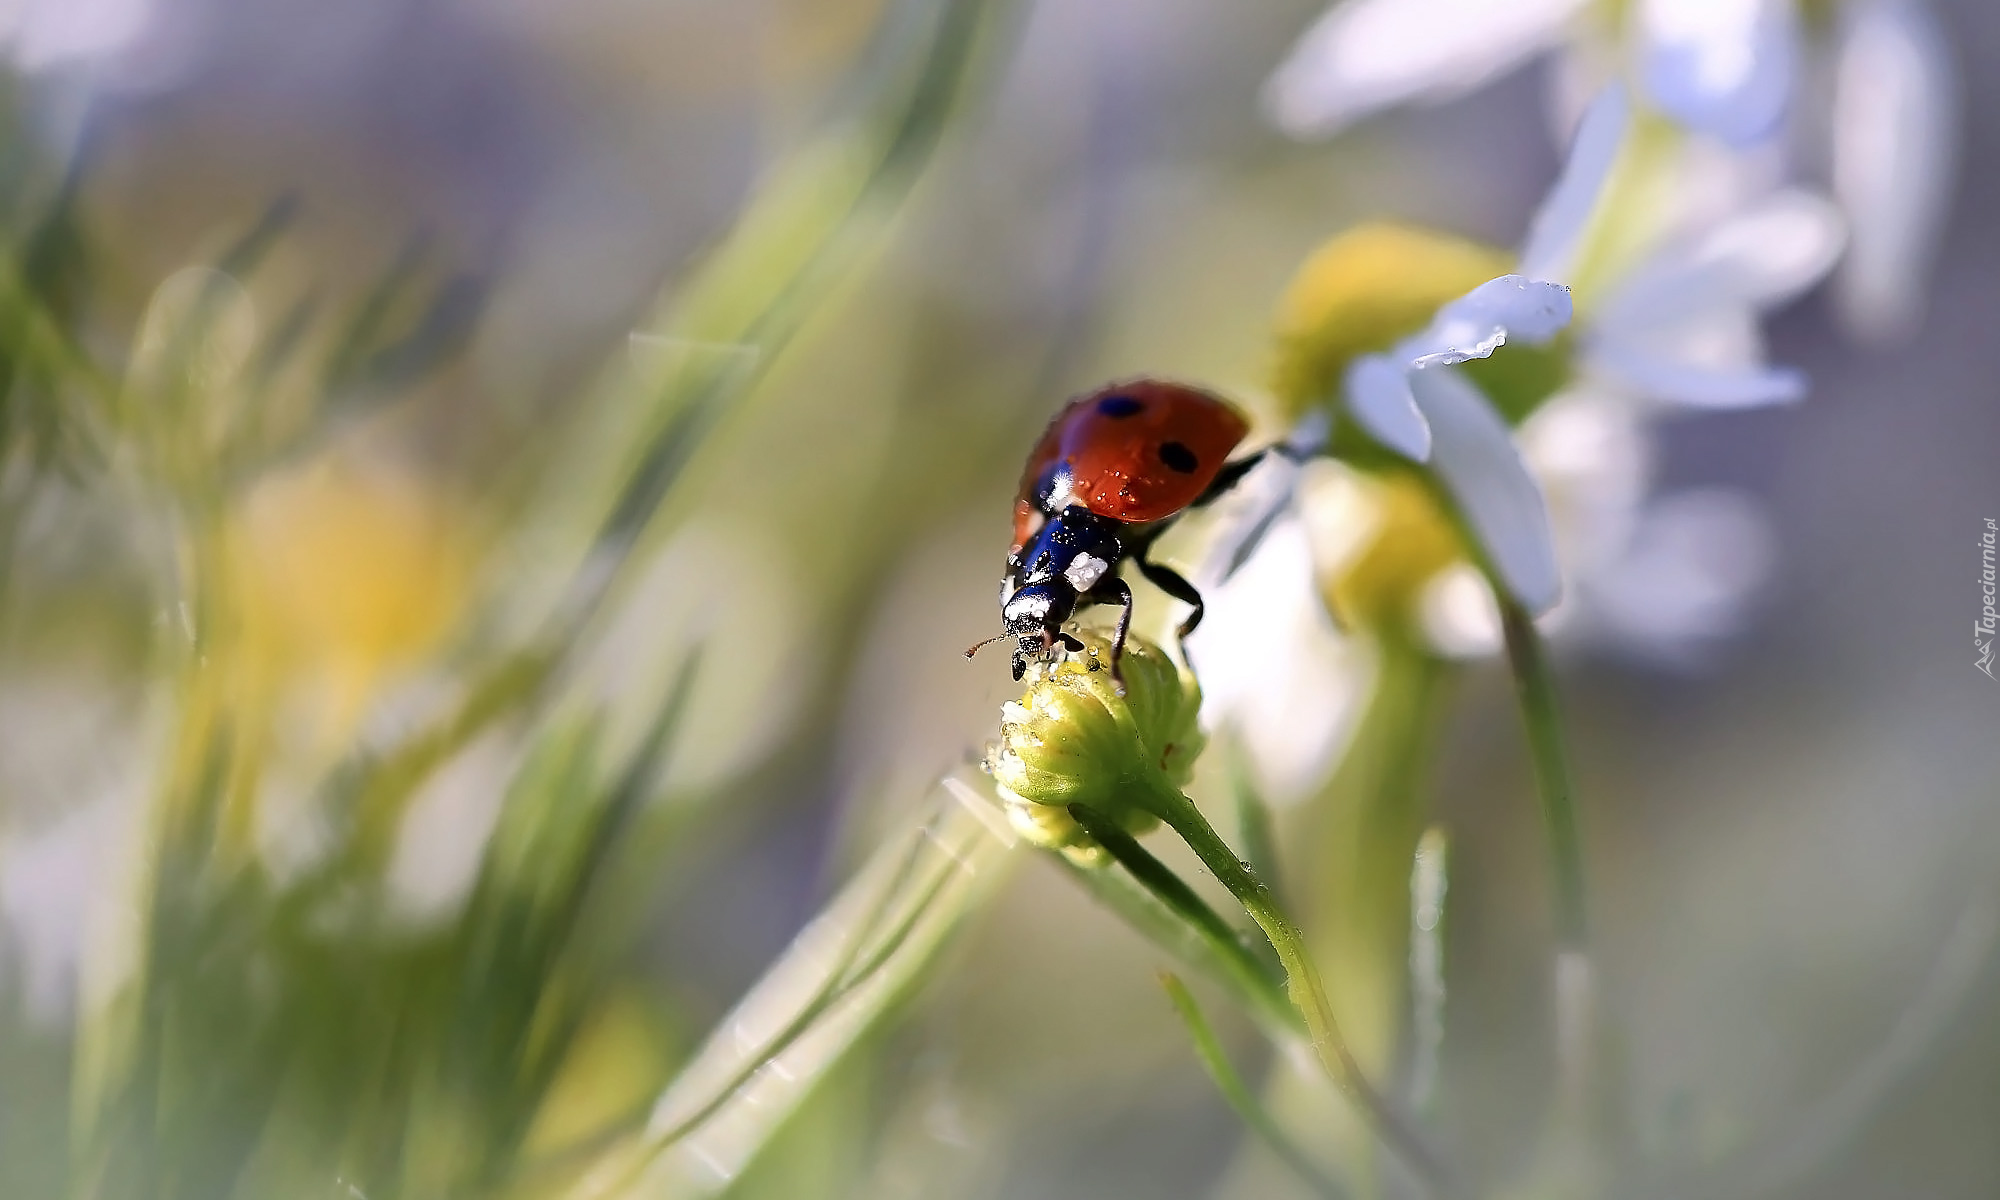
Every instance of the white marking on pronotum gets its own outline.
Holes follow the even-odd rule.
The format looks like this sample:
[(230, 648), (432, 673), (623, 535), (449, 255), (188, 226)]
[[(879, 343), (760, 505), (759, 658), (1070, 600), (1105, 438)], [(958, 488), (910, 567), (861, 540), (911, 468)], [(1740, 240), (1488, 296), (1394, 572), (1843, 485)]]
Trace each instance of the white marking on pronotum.
[(1045, 593), (1032, 593), (1011, 598), (1002, 615), (1010, 622), (1022, 616), (1031, 616), (1037, 619), (1046, 616), (1052, 604), (1052, 598)]
[(1077, 555), (1065, 572), (1065, 578), (1078, 593), (1088, 592), (1099, 581), (1108, 569), (1109, 565), (1107, 561), (1085, 553)]

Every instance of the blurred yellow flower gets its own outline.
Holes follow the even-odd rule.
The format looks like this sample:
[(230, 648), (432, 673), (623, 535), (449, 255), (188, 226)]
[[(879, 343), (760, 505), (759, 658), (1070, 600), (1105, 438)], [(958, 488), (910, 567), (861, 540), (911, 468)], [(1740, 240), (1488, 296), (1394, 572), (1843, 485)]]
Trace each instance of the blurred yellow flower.
[(1442, 233), (1394, 223), (1378, 222), (1357, 226), (1333, 237), (1307, 258), (1280, 299), (1273, 322), (1277, 348), (1273, 387), (1285, 417), (1294, 420), (1313, 408), (1327, 404), (1338, 394), (1347, 365), (1360, 354), (1386, 351), (1398, 341), (1427, 327), (1443, 304), (1512, 269), (1514, 256), (1504, 250)]
[(227, 613), (235, 617), (246, 675), (277, 692), (301, 687), (318, 694), (321, 737), (348, 730), (385, 679), (415, 664), (440, 641), (458, 615), (466, 596), (473, 547), (464, 513), (432, 485), (407, 472), (335, 458), (318, 461), (261, 482), (228, 517), (225, 535)]
[(1416, 602), (1425, 586), (1446, 568), (1465, 558), (1462, 540), (1433, 495), (1412, 472), (1359, 476), (1371, 504), (1374, 524), (1358, 550), (1327, 575), (1322, 584), (1329, 610), (1340, 624), (1351, 629), (1392, 630), (1405, 626), (1414, 618)]

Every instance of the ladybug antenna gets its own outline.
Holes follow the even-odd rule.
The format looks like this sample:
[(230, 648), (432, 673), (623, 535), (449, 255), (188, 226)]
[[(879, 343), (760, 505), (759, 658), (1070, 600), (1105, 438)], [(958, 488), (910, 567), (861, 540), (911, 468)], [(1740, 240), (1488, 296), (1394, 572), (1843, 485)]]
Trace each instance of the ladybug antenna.
[(973, 658), (979, 650), (988, 645), (1013, 635), (1009, 632), (1003, 632), (983, 640), (973, 645), (963, 653), (968, 660)]

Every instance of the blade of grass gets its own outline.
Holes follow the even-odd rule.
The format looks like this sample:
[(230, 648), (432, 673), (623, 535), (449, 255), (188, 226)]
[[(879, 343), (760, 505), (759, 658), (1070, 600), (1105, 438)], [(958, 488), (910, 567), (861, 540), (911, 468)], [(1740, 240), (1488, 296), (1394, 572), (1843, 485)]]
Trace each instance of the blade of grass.
[(1444, 956), (1445, 906), (1449, 883), (1449, 837), (1443, 826), (1433, 824), (1421, 836), (1413, 862), (1410, 883), (1411, 897), (1409, 985), (1413, 1050), (1409, 1079), (1409, 1103), (1418, 1113), (1434, 1109), (1445, 1026), (1446, 982)]
[(1453, 1174), (1411, 1120), (1387, 1099), (1362, 1070), (1340, 1030), (1323, 983), (1301, 933), (1251, 867), (1220, 837), (1192, 801), (1172, 788), (1163, 788), (1148, 808), (1173, 829), (1264, 932), (1285, 970), (1287, 994), (1304, 1022), (1313, 1049), (1328, 1078), (1355, 1104), (1387, 1147), (1433, 1194), (1448, 1195), (1456, 1192)]
[[(672, 303), (667, 328), (675, 341), (754, 347), (755, 355), (723, 355), (684, 364), (648, 397), (637, 429), (624, 436), (635, 446), (562, 596), (526, 644), (484, 670), (454, 710), (393, 746), (351, 757), (337, 768), (331, 785), (338, 801), (365, 809), (361, 825), (386, 829), (428, 771), (501, 717), (539, 703), (625, 569), (639, 534), (665, 506), (687, 466), (724, 414), (752, 390), (799, 329), (848, 273), (871, 234), (880, 230), (923, 174), (973, 69), (981, 33), (1010, 0), (943, 0), (904, 72), (868, 71), (874, 110), (853, 126), (830, 131), (777, 171), (716, 252)], [(905, 32), (908, 11), (884, 18), (893, 33)], [(574, 492), (577, 475), (563, 475), (560, 487)]]
[(1263, 1141), (1269, 1150), (1323, 1200), (1345, 1200), (1350, 1194), (1297, 1144), (1246, 1086), (1229, 1061), (1224, 1050), (1194, 998), (1183, 982), (1170, 972), (1161, 972), (1158, 979), (1187, 1029), (1199, 1058), (1223, 1097), (1247, 1127)]
[[(735, 1177), (815, 1084), (922, 979), (952, 930), (1001, 876), (1007, 848), (983, 823), (953, 802), (936, 811), (912, 843), (884, 846), (865, 870), (836, 897), (720, 1025), (689, 1066), (657, 1101), (648, 1129), (597, 1156), (567, 1195), (576, 1199), (645, 1194), (707, 1195)], [(935, 853), (926, 870), (914, 869), (909, 861), (927, 848)], [(776, 1023), (768, 1037), (751, 1032)]]

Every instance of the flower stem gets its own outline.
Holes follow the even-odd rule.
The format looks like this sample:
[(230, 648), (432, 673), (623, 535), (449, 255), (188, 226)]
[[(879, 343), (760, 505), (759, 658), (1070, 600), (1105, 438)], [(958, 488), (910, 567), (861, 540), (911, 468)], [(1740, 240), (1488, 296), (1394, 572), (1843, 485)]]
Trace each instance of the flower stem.
[(1560, 715), (1543, 642), (1528, 613), (1498, 587), (1508, 654), (1523, 715), (1540, 796), (1554, 879), (1556, 934), (1561, 951), (1580, 953), (1586, 952), (1588, 927), (1584, 869), (1574, 791), (1563, 741)]
[[(1087, 806), (1075, 805), (1068, 810), (1089, 835), (1106, 849), (1151, 899), (1195, 934), (1221, 974), (1258, 1017), (1294, 1035), (1299, 1030), (1298, 1016), (1267, 963), (1249, 943), (1181, 878), (1114, 823)], [(1104, 901), (1120, 908), (1115, 896), (1096, 884), (1106, 876), (1100, 871), (1071, 865), (1072, 872)], [(1139, 914), (1126, 914), (1144, 931), (1148, 924)]]
[(1177, 792), (1160, 796), (1157, 814), (1181, 837), (1265, 933), (1286, 972), (1288, 995), (1301, 1015), (1316, 1056), (1333, 1083), (1364, 1111), (1383, 1139), (1417, 1176), (1439, 1195), (1452, 1192), (1444, 1165), (1413, 1128), (1368, 1081), (1338, 1028), (1325, 988), (1306, 948), (1305, 940), (1267, 887), (1247, 863), (1241, 861), (1189, 799)]
[(1522, 710), (1539, 791), (1554, 887), (1556, 950), (1553, 981), (1558, 1092), (1557, 1125), (1580, 1143), (1593, 1091), (1602, 1092), (1601, 1061), (1593, 1052), (1598, 1033), (1595, 974), (1589, 950), (1585, 876), (1574, 789), (1563, 740), (1560, 715), (1543, 642), (1528, 612), (1497, 586), (1509, 657)]

